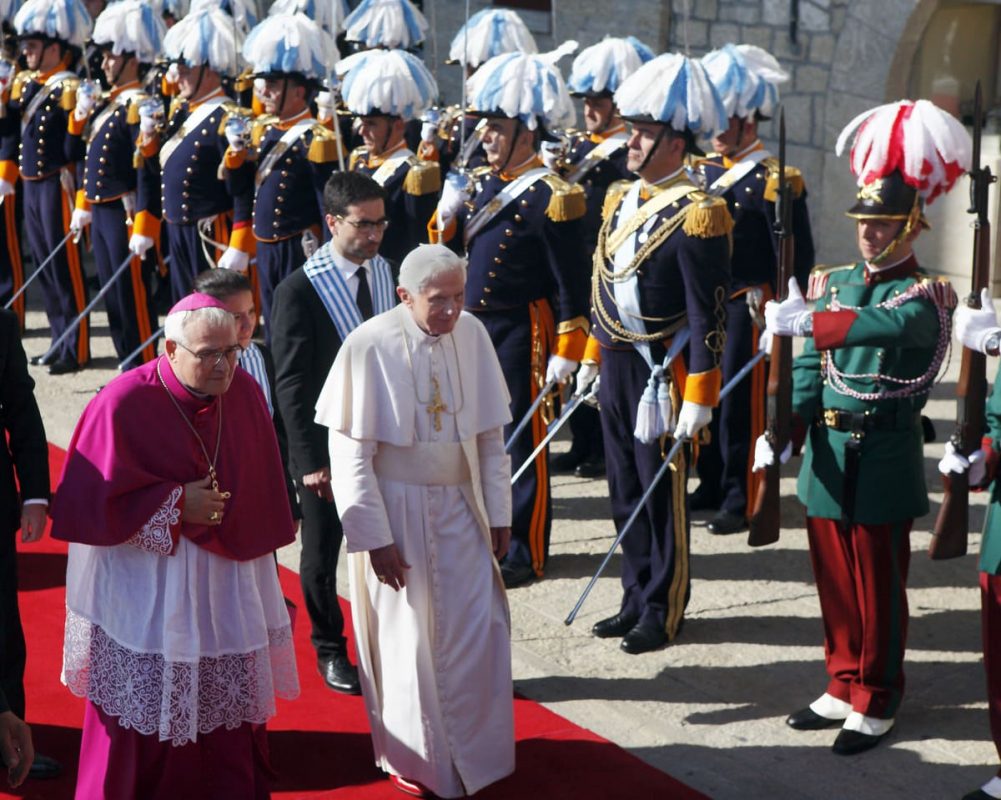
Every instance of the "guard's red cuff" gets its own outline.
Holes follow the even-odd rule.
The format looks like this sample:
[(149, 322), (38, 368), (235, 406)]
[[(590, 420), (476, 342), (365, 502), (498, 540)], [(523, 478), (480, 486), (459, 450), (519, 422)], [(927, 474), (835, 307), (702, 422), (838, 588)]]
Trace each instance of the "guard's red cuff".
[(132, 233), (150, 238), (159, 243), (160, 230), (161, 220), (147, 211), (141, 211), (136, 214), (133, 224)]
[(586, 362), (590, 361), (600, 365), (601, 361), (601, 348), (598, 339), (592, 336), (589, 336), (585, 345), (584, 352), (581, 361)]
[(418, 158), (423, 161), (429, 161), (440, 162), (440, 154), (438, 149), (434, 143), (422, 141), (419, 145), (417, 153)]
[(250, 221), (242, 221), (234, 224), (230, 237), (229, 246), (241, 251), (251, 256), (255, 255), (256, 251), (256, 239), (253, 234), (253, 229)]
[(457, 229), (457, 223), (453, 218), (442, 232), (438, 230), (438, 213), (436, 209), (427, 225), (428, 239), (429, 243), (436, 244), (442, 244), (448, 242), (456, 235)]
[(556, 338), (553, 350), (553, 354), (557, 355), (572, 361), (580, 361), (585, 353), (587, 340), (587, 332), (582, 328), (576, 328), (574, 330), (558, 334)]
[(67, 132), (73, 136), (81, 136), (87, 123), (88, 117), (85, 116), (82, 120), (77, 119), (75, 112), (70, 112), (67, 116)]
[(837, 311), (819, 311), (813, 313), (813, 337), (816, 350), (830, 350), (843, 347), (849, 331), (859, 315), (854, 310), (839, 310)]
[(137, 143), (137, 148), (141, 156), (145, 158), (151, 158), (159, 153), (160, 145), (160, 137), (155, 134), (149, 137), (147, 140), (143, 141), (143, 134), (140, 134)]
[(1, 179), (15, 185), (19, 177), (19, 171), (17, 162), (12, 160), (4, 160), (0, 162), (0, 179)]
[(247, 155), (246, 149), (234, 150), (230, 147), (225, 151), (224, 161), (225, 167), (229, 170), (237, 170), (245, 163)]
[(721, 370), (719, 368), (697, 373), (690, 373), (686, 376), (684, 384), (683, 400), (706, 406), (714, 406), (718, 404), (722, 383), (722, 377)]
[(81, 189), (76, 191), (75, 196), (74, 208), (83, 211), (90, 211), (90, 204), (86, 197), (86, 192)]

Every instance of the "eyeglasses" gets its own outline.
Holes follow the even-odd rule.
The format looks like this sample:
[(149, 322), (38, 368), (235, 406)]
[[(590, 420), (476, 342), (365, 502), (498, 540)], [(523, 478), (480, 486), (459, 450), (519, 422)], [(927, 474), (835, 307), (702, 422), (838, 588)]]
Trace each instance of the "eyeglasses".
[(232, 362), (244, 351), (240, 345), (236, 345), (222, 350), (208, 350), (195, 352), (179, 341), (175, 343), (191, 354), (203, 364), (207, 364), (213, 368), (220, 364), (224, 358)]
[(390, 225), (390, 220), (385, 218), (373, 221), (367, 220), (355, 220), (349, 219), (341, 215), (337, 215), (336, 218), (349, 224), (359, 231), (366, 233), (375, 233), (384, 231)]

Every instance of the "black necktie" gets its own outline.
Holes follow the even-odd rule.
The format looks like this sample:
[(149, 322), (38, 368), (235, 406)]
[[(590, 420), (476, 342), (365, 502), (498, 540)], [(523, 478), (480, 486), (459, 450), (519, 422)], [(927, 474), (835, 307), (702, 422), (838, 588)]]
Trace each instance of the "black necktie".
[(367, 269), (364, 267), (360, 267), (357, 272), (358, 278), (358, 284), (356, 296), (356, 303), (364, 321), (370, 319), (374, 314), (373, 304), (367, 278)]

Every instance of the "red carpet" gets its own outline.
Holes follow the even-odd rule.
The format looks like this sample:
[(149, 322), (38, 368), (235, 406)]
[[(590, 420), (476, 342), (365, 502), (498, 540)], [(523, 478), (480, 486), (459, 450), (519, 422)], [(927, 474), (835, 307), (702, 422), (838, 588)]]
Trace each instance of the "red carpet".
[[(366, 716), (360, 698), (339, 696), (326, 688), (314, 666), (315, 658), (309, 639), (309, 626), (304, 610), (294, 631), (303, 694), (295, 702), (280, 702), (278, 715), (269, 725), (272, 763), (279, 776), (274, 788), (274, 798), (327, 798), (369, 800), (399, 800), (404, 797), (374, 767)], [(695, 800), (704, 796), (636, 758), (619, 747), (526, 699), (515, 699), (517, 772), (475, 796), (483, 800), (588, 798), (655, 797), (667, 800)], [(72, 798), (84, 705), (59, 682), (64, 616), (65, 545), (45, 537), (40, 543), (19, 546), (20, 608), (28, 645), (26, 684), (28, 720), (32, 727), (36, 749), (61, 761), (66, 771), (58, 781), (28, 782), (20, 789), (0, 796), (61, 800)], [(285, 595), (303, 609), (298, 575), (282, 568), (281, 580)], [(61, 472), (64, 451), (51, 447), (51, 467), (55, 480)]]

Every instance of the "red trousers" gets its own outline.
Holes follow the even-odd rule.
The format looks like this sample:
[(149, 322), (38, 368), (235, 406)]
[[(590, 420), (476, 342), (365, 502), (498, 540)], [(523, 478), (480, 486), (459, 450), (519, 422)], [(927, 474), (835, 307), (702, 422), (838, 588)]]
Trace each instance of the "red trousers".
[(982, 606), (982, 617), (983, 660), (986, 674), (989, 718), (991, 734), (1001, 760), (1001, 575), (980, 572), (980, 579)]
[(811, 559), (818, 591), (824, 628), (826, 668), (830, 679), (826, 692), (851, 705), (853, 710), (869, 717), (891, 719), (895, 714), (904, 690), (903, 656), (905, 651), (908, 617), (906, 586), (910, 556), (909, 536), (913, 520), (877, 525), (854, 524), (846, 528), (837, 520), (807, 517), (807, 528)]

